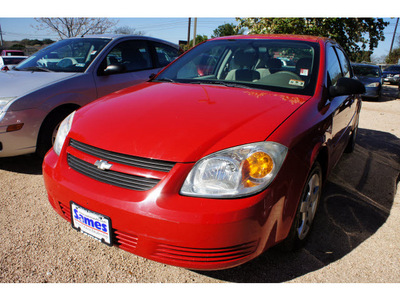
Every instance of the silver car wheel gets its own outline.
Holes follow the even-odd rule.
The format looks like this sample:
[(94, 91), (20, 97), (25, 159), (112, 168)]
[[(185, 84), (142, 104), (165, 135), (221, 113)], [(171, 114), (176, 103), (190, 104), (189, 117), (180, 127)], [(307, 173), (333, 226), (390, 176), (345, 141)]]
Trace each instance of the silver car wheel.
[(298, 237), (301, 241), (307, 236), (316, 213), (321, 193), (320, 189), (321, 181), (320, 175), (316, 172), (309, 180), (306, 186), (306, 190), (300, 204), (300, 218), (297, 229)]

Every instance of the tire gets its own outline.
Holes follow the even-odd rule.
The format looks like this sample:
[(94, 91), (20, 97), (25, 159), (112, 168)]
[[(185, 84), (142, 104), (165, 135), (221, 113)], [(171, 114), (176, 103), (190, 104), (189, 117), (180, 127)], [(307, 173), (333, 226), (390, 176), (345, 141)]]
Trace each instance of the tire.
[(297, 250), (303, 247), (311, 231), (312, 227), (321, 197), (322, 191), (322, 170), (319, 163), (315, 162), (307, 178), (307, 180), (302, 192), (294, 220), (293, 222), (287, 238), (279, 244), (279, 249), (286, 252)]
[(37, 142), (36, 153), (39, 157), (43, 159), (46, 154), (54, 144), (55, 137), (59, 126), (64, 119), (73, 111), (69, 108), (62, 108), (58, 110), (51, 113), (45, 119), (42, 124), (39, 134)]

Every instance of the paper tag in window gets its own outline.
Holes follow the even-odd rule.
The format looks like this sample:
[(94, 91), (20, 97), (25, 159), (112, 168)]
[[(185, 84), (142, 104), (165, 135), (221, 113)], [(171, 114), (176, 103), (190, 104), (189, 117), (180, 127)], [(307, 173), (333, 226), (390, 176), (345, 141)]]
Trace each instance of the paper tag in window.
[(302, 87), (304, 86), (305, 82), (300, 80), (291, 79), (289, 82), (289, 85), (297, 86)]
[(309, 74), (309, 70), (307, 69), (300, 69), (300, 75), (303, 76), (308, 76)]

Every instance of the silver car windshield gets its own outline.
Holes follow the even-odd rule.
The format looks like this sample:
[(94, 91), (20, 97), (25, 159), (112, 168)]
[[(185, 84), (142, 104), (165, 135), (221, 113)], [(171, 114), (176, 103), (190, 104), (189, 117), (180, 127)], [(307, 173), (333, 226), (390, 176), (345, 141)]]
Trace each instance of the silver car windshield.
[(16, 71), (41, 71), (64, 72), (85, 72), (89, 65), (100, 52), (112, 39), (94, 38), (77, 38), (75, 39), (68, 39), (57, 42), (37, 52), (15, 67)]

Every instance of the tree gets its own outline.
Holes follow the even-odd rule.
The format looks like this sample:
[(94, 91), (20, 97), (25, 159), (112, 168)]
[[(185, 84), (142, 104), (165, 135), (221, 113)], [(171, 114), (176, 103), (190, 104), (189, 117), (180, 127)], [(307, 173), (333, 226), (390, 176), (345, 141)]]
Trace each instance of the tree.
[(400, 58), (400, 48), (395, 48), (397, 49), (393, 49), (386, 58), (385, 62), (388, 64), (397, 64)]
[(60, 39), (79, 36), (83, 36), (87, 34), (103, 34), (109, 29), (117, 24), (117, 22), (113, 22), (106, 18), (34, 18), (39, 24), (35, 28), (39, 30), (48, 29), (57, 33)]
[[(196, 39), (195, 41), (196, 45), (205, 41), (208, 40), (208, 36), (204, 35), (196, 35)], [(190, 40), (189, 44), (183, 45), (181, 46), (182, 50), (186, 51), (193, 47), (193, 40), (194, 39)]]
[(378, 42), (384, 40), (384, 35), (383, 30), (389, 23), (380, 18), (237, 18), (239, 28), (249, 28), (249, 34), (272, 34), (276, 33), (287, 34), (299, 34), (328, 37), (336, 41), (342, 46), (349, 56), (351, 60), (355, 61), (364, 55), (360, 54), (364, 51), (371, 51), (378, 46)]
[(218, 26), (218, 28), (213, 31), (213, 35), (211, 36), (212, 38), (225, 36), (236, 35), (240, 35), (244, 34), (245, 30), (244, 28), (239, 29), (239, 28), (232, 23), (225, 23), (225, 24)]
[(136, 30), (136, 29), (129, 26), (124, 26), (120, 27), (119, 27), (115, 29), (114, 28), (114, 33), (117, 34), (135, 35), (139, 35), (141, 36), (145, 35), (145, 32)]

